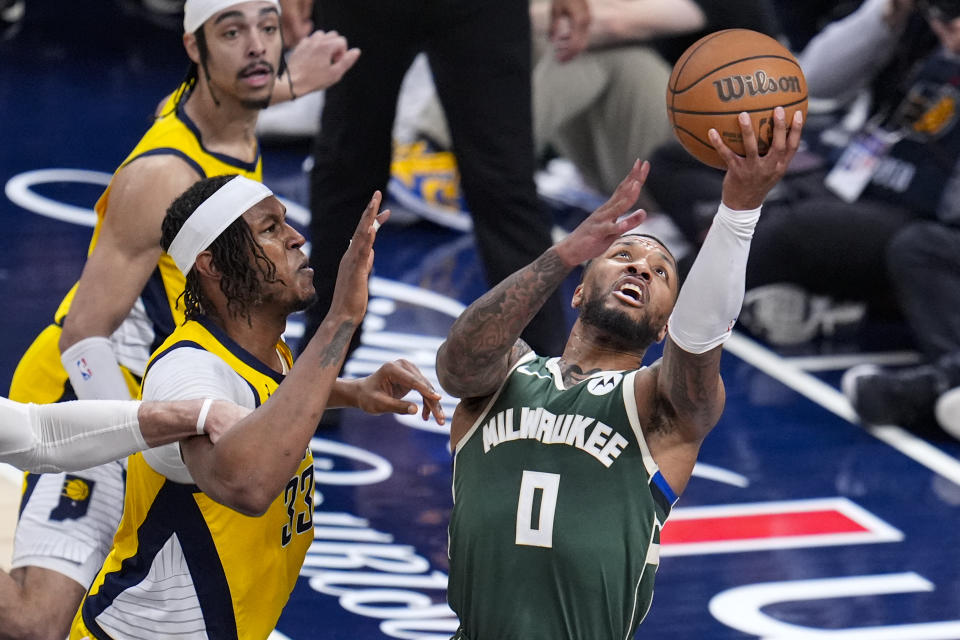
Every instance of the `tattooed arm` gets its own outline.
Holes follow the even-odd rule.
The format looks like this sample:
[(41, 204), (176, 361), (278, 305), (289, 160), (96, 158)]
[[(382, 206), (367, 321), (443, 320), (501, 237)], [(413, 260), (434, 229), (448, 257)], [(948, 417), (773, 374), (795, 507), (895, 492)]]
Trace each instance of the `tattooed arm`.
[(469, 306), (455, 322), (437, 355), (437, 373), (441, 385), (451, 395), (462, 398), (478, 398), (493, 394), (510, 368), (529, 348), (518, 336), (556, 288), (576, 266), (601, 254), (624, 232), (638, 225), (647, 215), (640, 209), (620, 219), (635, 203), (649, 171), (649, 163), (637, 161), (628, 175), (607, 202), (595, 211), (563, 240), (546, 251), (532, 263), (511, 275)]
[(330, 310), (292, 369), (270, 398), (212, 445), (207, 438), (191, 438), (180, 443), (183, 459), (197, 485), (215, 500), (248, 515), (261, 515), (282, 491), (301, 462), (321, 416), (327, 405), (330, 393), (344, 360), (349, 342), (365, 313), (368, 293), (367, 282), (373, 263), (374, 220), (384, 223), (390, 212), (378, 214), (381, 195), (377, 192), (365, 211), (340, 264), (334, 296)]

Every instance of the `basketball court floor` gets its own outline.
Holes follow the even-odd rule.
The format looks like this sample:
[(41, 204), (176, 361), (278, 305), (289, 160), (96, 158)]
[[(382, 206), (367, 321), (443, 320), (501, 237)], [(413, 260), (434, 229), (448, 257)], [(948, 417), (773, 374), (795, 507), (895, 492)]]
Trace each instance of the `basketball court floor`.
[[(859, 361), (906, 362), (910, 350), (864, 332), (786, 352), (739, 333), (728, 343), (722, 370), (729, 394), (725, 414), (705, 444), (697, 471), (667, 526), (654, 606), (636, 637), (687, 640), (789, 639), (924, 640), (960, 638), (960, 442), (920, 440), (894, 426), (864, 430), (837, 389), (842, 369)], [(119, 0), (83, 3), (30, 0), (20, 34), (0, 44), (0, 183), (6, 187), (0, 201), (0, 301), (0, 388), (5, 390), (20, 354), (51, 318), (57, 303), (80, 274), (93, 218), (91, 207), (110, 174), (146, 128), (152, 108), (179, 80), (186, 68), (177, 28), (161, 28), (126, 10)], [(439, 640), (451, 636), (457, 621), (445, 604), (447, 523), (451, 508), (451, 460), (445, 430), (413, 419), (346, 414), (340, 427), (319, 433), (313, 444), (317, 482), (315, 539), (294, 594), (278, 625), (276, 638)], [(484, 290), (470, 234), (400, 215), (380, 232), (363, 344), (348, 364), (348, 373), (362, 376), (393, 357), (407, 357), (432, 377), (435, 350), (458, 312)], [(302, 226), (306, 219), (305, 145), (264, 145), (265, 182), (287, 200), (292, 218)], [(8, 541), (19, 493), (16, 473), (7, 468), (0, 477), (0, 545)], [(301, 324), (291, 321), (288, 337), (296, 342)], [(9, 548), (0, 550), (0, 566), (9, 561)]]

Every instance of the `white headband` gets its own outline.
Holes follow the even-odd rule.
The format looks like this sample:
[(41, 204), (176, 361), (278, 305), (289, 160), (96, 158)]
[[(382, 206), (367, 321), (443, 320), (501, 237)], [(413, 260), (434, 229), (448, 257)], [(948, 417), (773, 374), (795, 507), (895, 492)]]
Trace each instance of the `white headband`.
[[(204, 22), (219, 12), (232, 6), (242, 4), (244, 0), (186, 0), (184, 7), (184, 29), (186, 33), (192, 33), (199, 29)], [(279, 13), (281, 8), (278, 0), (264, 0), (274, 5)]]
[(186, 221), (171, 243), (168, 253), (184, 276), (191, 270), (198, 254), (208, 248), (229, 225), (254, 205), (273, 195), (272, 191), (263, 184), (238, 175), (230, 180), (196, 208)]

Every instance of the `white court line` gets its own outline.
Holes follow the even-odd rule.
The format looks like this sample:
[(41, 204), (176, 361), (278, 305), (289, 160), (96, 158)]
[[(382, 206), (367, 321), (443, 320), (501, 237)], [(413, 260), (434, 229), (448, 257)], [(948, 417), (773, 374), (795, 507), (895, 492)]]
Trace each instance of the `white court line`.
[(797, 368), (807, 371), (833, 371), (844, 370), (859, 364), (874, 364), (880, 366), (898, 366), (920, 364), (920, 355), (914, 351), (892, 351), (894, 352), (860, 353), (808, 356), (784, 357), (784, 361)]
[[(724, 346), (731, 353), (840, 417), (854, 424), (860, 424), (855, 411), (840, 391), (792, 365), (788, 361), (756, 342), (735, 331)], [(930, 470), (960, 486), (960, 461), (922, 439), (915, 436), (897, 426), (886, 425), (873, 427), (863, 427), (866, 431)]]

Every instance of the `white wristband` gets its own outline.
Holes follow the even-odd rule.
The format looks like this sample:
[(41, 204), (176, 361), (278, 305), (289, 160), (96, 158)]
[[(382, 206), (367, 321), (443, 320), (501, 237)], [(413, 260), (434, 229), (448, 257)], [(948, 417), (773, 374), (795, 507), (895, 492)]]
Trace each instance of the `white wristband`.
[(213, 401), (213, 398), (206, 398), (203, 403), (197, 419), (196, 427), (198, 435), (205, 435), (205, 421)]
[(118, 363), (110, 341), (107, 337), (95, 336), (80, 340), (61, 353), (61, 361), (67, 373), (77, 398), (82, 399), (127, 400), (131, 399), (131, 393)]

